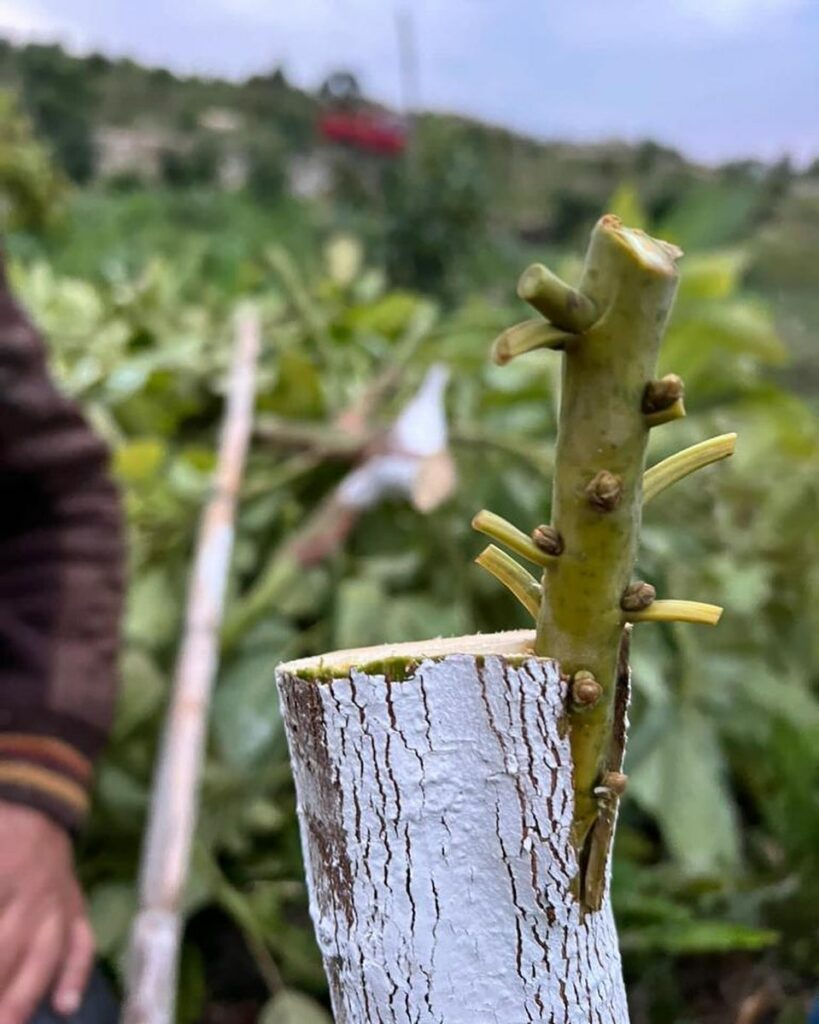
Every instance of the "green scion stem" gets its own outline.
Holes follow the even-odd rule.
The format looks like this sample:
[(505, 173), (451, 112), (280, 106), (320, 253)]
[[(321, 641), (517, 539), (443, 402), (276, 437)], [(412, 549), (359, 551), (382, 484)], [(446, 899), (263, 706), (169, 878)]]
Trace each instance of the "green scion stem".
[(557, 326), (581, 331), (575, 342), (565, 347), (551, 522), (564, 540), (565, 550), (545, 567), (536, 638), (536, 653), (556, 659), (568, 676), (585, 669), (603, 686), (603, 697), (593, 709), (571, 714), (575, 799), (574, 845), (580, 852), (599, 812), (595, 791), (606, 765), (611, 741), (618, 654), (623, 628), (621, 597), (633, 574), (641, 517), (644, 462), (649, 429), (641, 405), (646, 384), (655, 378), (659, 346), (678, 284), (677, 248), (622, 225), (615, 216), (605, 216), (594, 228), (578, 290), (560, 289), (539, 270), (525, 273), (519, 293), (542, 311), (553, 305), (563, 314)]

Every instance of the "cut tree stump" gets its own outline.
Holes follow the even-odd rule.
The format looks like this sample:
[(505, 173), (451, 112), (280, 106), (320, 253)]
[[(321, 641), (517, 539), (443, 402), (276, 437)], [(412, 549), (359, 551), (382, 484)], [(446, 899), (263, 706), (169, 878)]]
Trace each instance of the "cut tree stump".
[(338, 1024), (628, 1024), (628, 1014), (607, 883), (600, 910), (583, 913), (576, 895), (578, 868), (571, 834), (574, 802), (566, 682), (554, 661), (533, 655), (534, 633), (524, 631), (349, 651), (280, 665), (277, 677), (294, 772), (311, 910)]

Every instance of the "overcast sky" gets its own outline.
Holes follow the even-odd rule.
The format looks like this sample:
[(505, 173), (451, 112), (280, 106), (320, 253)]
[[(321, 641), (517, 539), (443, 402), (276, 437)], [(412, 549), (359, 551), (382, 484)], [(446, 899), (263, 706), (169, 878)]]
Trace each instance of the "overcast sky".
[(775, 159), (787, 153), (802, 163), (819, 156), (819, 2), (815, 0), (0, 0), (0, 33), (15, 38), (58, 39), (79, 50), (96, 49), (183, 71), (239, 77), (281, 64), (295, 83), (314, 88), (329, 71), (343, 67), (358, 74), (367, 92), (395, 105), (400, 101), (395, 12), (399, 6), (411, 11), (418, 54), (418, 96), (421, 107), (460, 111), (544, 137), (584, 140), (653, 138), (678, 147), (695, 158), (712, 161), (748, 156)]

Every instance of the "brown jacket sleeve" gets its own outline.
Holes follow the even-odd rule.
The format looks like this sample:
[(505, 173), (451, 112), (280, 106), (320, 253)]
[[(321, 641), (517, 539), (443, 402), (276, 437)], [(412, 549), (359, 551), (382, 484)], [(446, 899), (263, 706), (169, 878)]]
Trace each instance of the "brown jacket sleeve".
[(43, 343), (9, 294), (0, 260), (0, 798), (35, 806), (73, 830), (81, 823), (87, 811), (93, 761), (104, 743), (110, 724), (116, 688), (115, 666), (123, 585), (122, 523), (118, 494), (107, 473), (107, 452), (72, 404), (58, 393), (48, 376)]

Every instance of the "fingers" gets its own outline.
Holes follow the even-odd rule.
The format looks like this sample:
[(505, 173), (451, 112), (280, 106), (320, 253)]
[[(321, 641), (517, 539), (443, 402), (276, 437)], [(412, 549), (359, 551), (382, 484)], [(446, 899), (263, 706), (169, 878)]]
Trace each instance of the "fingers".
[(64, 932), (59, 915), (53, 915), (42, 922), (36, 933), (27, 943), (22, 960), (0, 995), (0, 1024), (27, 1024), (40, 1002), (53, 978), (64, 947)]
[(30, 931), (30, 925), (25, 923), (17, 909), (13, 906), (0, 913), (0, 1010), (3, 1004), (5, 992), (15, 976), (18, 967), (25, 955)]
[(62, 1016), (69, 1016), (78, 1010), (87, 985), (93, 962), (95, 947), (93, 933), (87, 918), (82, 912), (71, 924), (67, 940), (65, 958), (58, 974), (52, 997), (52, 1004), (55, 1011)]

